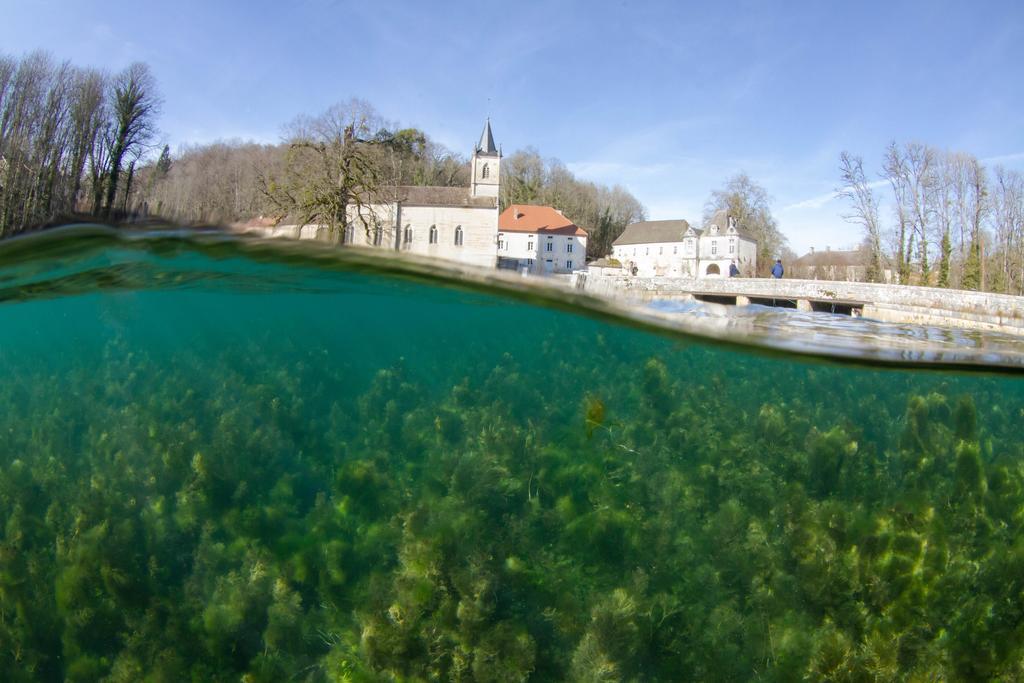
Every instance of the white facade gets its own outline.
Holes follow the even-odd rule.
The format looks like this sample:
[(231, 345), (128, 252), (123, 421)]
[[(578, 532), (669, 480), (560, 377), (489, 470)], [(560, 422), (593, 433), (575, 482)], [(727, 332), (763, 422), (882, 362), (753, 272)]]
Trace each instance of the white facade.
[(541, 274), (563, 274), (584, 268), (586, 261), (587, 237), (578, 235), (547, 235), (541, 232), (527, 233), (508, 231), (498, 231), (498, 267)]
[(343, 241), (347, 245), (383, 248), (425, 256), (441, 258), (483, 267), (495, 267), (495, 237), (497, 230), (497, 205), (492, 208), (432, 205), (411, 205), (400, 203), (373, 205), (372, 211), (376, 220), (353, 220), (346, 230)]
[(626, 272), (645, 277), (659, 276), (680, 277), (728, 277), (731, 263), (736, 262), (742, 276), (753, 276), (756, 271), (757, 243), (737, 229), (733, 218), (720, 211), (704, 231), (695, 229), (684, 221), (655, 221), (631, 225), (614, 244), (611, 256), (621, 262)]

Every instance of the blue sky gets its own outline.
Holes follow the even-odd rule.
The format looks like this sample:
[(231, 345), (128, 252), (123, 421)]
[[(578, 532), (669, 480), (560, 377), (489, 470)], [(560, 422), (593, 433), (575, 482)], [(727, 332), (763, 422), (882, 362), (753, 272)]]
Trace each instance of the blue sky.
[(580, 177), (626, 187), (646, 205), (651, 218), (699, 219), (709, 192), (741, 170), (768, 189), (779, 224), (795, 251), (857, 243), (857, 229), (842, 221), (843, 203), (830, 197), (837, 183), (838, 154), (845, 149), (861, 155), (873, 173), (888, 140), (918, 141), (975, 154), (989, 163), (1024, 169), (1024, 2), (718, 2), (699, 5), (681, 2), (338, 2), (331, 0), (220, 2), (134, 2), (82, 0), (0, 0), (0, 51), (17, 56), (41, 47), (58, 58), (115, 71), (138, 59), (150, 63), (166, 102), (159, 126), (170, 145), (233, 138), (277, 141), (283, 125), (299, 113), (316, 113), (352, 95), (370, 101), (388, 120), (421, 128), (452, 149), (468, 155), (487, 114), (506, 153), (528, 146), (562, 160)]

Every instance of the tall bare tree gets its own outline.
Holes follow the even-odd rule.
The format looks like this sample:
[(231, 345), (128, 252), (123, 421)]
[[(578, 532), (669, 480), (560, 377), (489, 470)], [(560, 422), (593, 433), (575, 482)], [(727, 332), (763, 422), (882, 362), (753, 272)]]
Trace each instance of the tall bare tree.
[(851, 210), (843, 216), (846, 221), (862, 226), (868, 253), (867, 276), (870, 281), (881, 282), (884, 278), (884, 259), (879, 218), (878, 201), (864, 171), (862, 158), (843, 151), (840, 156), (840, 166), (841, 186), (837, 190), (837, 195), (851, 202)]
[(125, 160), (140, 157), (156, 134), (156, 119), (162, 104), (156, 88), (156, 84), (147, 65), (137, 61), (115, 76), (111, 83), (111, 100), (110, 105), (113, 116), (113, 123), (109, 139), (109, 166), (106, 176), (106, 195), (104, 213), (109, 216), (113, 212), (122, 170)]
[(282, 168), (262, 175), (261, 185), (266, 196), (275, 208), (279, 220), (289, 217), (300, 225), (313, 224), (326, 225), (332, 241), (341, 241), (343, 229), (351, 222), (359, 222), (367, 232), (376, 227), (378, 218), (372, 206), (385, 200), (380, 194), (384, 184), (380, 169), (374, 162), (370, 147), (377, 142), (373, 137), (382, 127), (380, 118), (369, 104), (356, 98), (335, 105), (317, 117), (300, 116), (289, 127), (286, 158)]

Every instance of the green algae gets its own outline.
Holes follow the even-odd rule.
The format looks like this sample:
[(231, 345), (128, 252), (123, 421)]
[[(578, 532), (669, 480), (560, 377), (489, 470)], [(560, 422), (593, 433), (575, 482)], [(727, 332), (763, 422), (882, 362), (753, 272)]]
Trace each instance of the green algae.
[(422, 279), (339, 269), (325, 271), (234, 256), (231, 267), (178, 253), (177, 276), (136, 267), (139, 287), (108, 279), (0, 306), (0, 677), (4, 680), (212, 681), (563, 680), (864, 680), (1013, 679), (1024, 676), (1024, 385), (1017, 377), (814, 364), (663, 336), (491, 294), (446, 288)]

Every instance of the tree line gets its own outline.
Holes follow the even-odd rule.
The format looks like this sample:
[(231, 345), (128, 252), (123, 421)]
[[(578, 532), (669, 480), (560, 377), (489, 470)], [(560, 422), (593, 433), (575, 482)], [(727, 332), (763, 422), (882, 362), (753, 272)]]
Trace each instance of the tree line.
[[(886, 268), (892, 271), (901, 283), (1020, 294), (1024, 294), (1024, 175), (998, 166), (990, 172), (977, 158), (968, 153), (942, 150), (919, 142), (899, 144), (894, 141), (887, 146), (877, 178), (864, 169), (863, 158), (845, 151), (840, 156), (840, 186), (836, 193), (850, 203), (845, 219), (862, 227), (869, 279), (881, 281)], [(888, 221), (883, 216), (883, 202), (891, 212)]]
[(44, 52), (34, 52), (21, 59), (0, 55), (0, 237), (82, 210), (100, 217), (116, 218), (128, 211), (137, 169), (155, 135), (161, 100), (151, 73), (144, 63), (134, 63), (112, 76), (96, 69), (75, 67), (69, 62), (57, 63)]
[[(239, 222), (259, 217), (327, 225), (336, 237), (350, 213), (365, 217), (364, 205), (391, 199), (398, 185), (468, 186), (470, 173), (468, 158), (449, 150), (418, 129), (387, 122), (369, 103), (356, 99), (345, 100), (314, 116), (300, 116), (286, 126), (282, 143), (266, 144), (237, 140), (181, 146), (175, 154), (168, 145), (154, 145), (162, 101), (153, 75), (144, 63), (136, 63), (115, 74), (56, 62), (42, 51), (19, 58), (0, 56), (0, 237), (79, 213), (110, 221), (153, 216), (186, 224)], [(628, 223), (645, 217), (644, 207), (626, 189), (578, 180), (560, 161), (543, 159), (535, 149), (509, 155), (503, 166), (502, 208), (513, 202), (552, 204), (591, 234), (590, 256), (604, 255)]]

